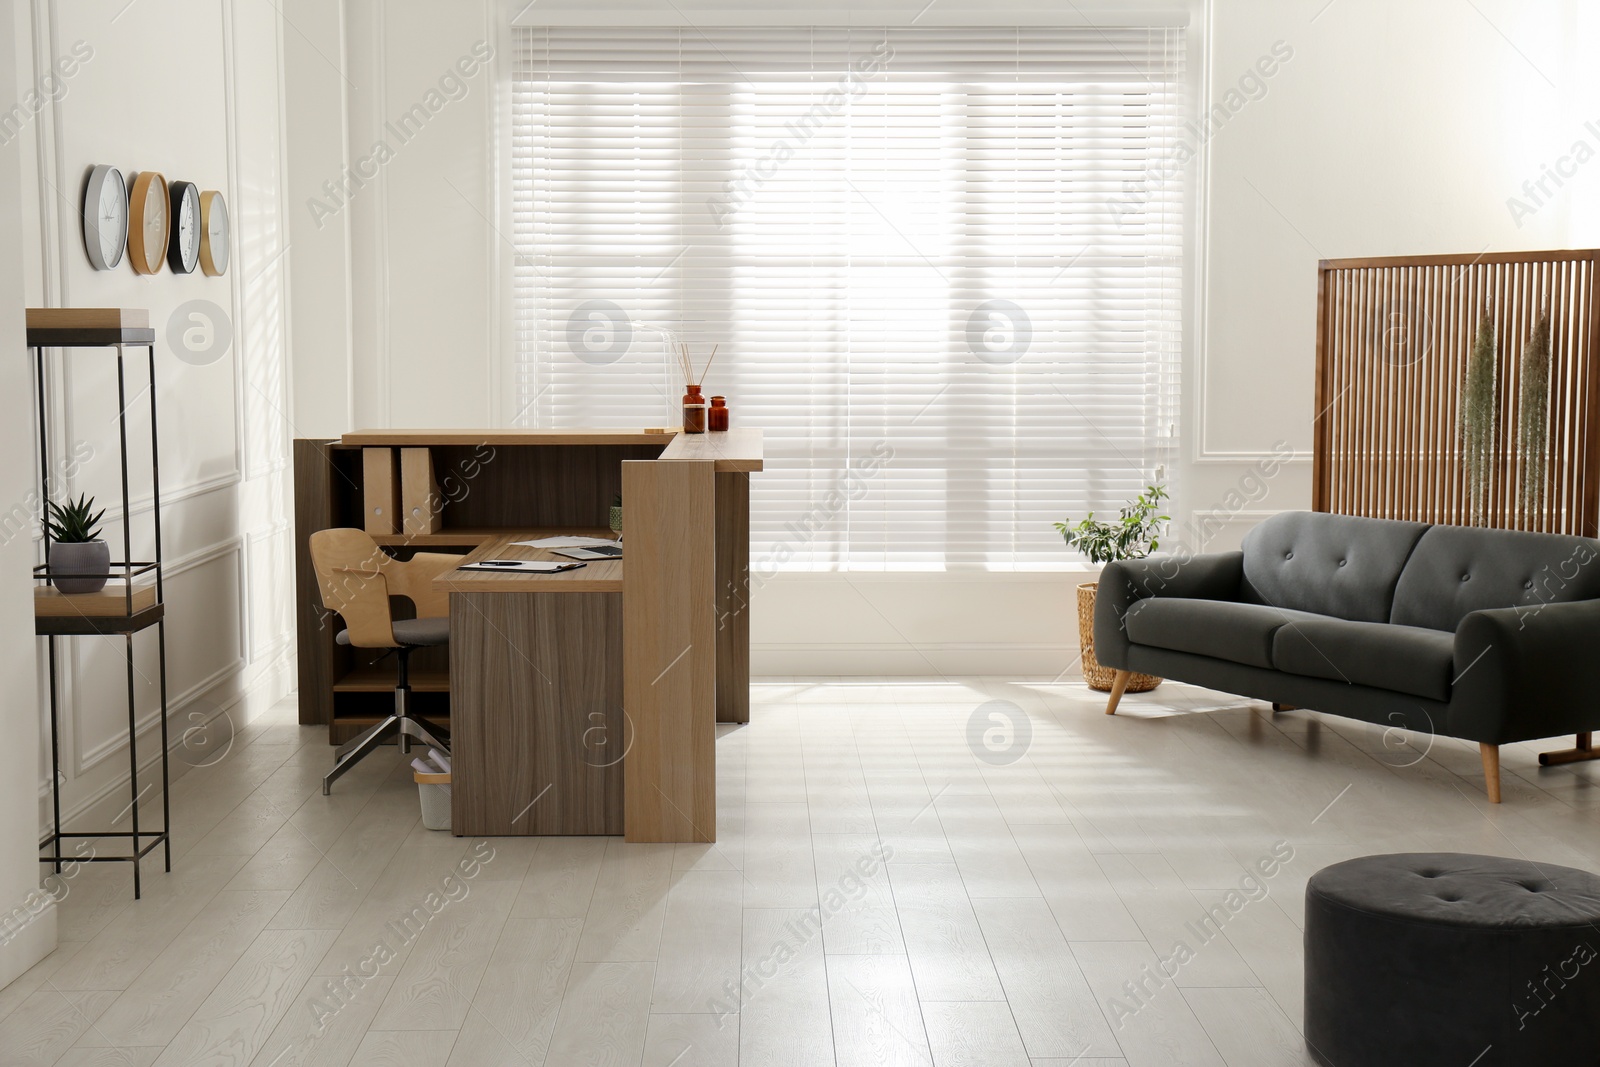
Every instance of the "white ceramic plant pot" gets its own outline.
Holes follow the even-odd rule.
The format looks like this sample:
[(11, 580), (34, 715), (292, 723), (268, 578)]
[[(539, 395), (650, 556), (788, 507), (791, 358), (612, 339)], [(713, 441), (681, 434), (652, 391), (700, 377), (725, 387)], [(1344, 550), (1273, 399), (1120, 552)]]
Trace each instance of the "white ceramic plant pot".
[(98, 575), (96, 577), (53, 578), (54, 586), (64, 594), (95, 593), (106, 587), (110, 566), (109, 545), (101, 539), (87, 542), (49, 542), (48, 560), (51, 572), (78, 575)]

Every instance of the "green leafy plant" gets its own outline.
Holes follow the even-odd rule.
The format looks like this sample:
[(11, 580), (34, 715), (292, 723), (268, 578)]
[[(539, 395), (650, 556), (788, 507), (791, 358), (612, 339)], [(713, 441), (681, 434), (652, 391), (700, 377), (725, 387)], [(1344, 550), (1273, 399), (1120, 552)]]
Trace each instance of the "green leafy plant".
[(1550, 320), (1548, 311), (1543, 311), (1540, 316), (1523, 350), (1519, 387), (1518, 416), (1518, 450), (1520, 461), (1520, 496), (1525, 513), (1534, 514), (1543, 509), (1546, 487), (1549, 423), (1549, 394), (1551, 363)]
[(100, 531), (99, 524), (104, 514), (104, 508), (97, 512), (93, 510), (95, 501), (84, 494), (75, 502), (68, 498), (65, 503), (47, 502), (47, 524), (52, 540), (61, 543), (83, 543), (99, 540)]
[(1487, 525), (1487, 512), (1496, 426), (1496, 340), (1493, 320), (1487, 307), (1482, 314), (1470, 352), (1460, 405), (1460, 425), (1467, 476), (1472, 525)]
[(1093, 562), (1101, 564), (1118, 560), (1143, 558), (1159, 547), (1159, 539), (1171, 517), (1160, 513), (1160, 502), (1169, 496), (1163, 485), (1149, 485), (1133, 502), (1122, 508), (1118, 519), (1114, 522), (1095, 521), (1093, 512), (1074, 525), (1055, 523), (1054, 528), (1062, 535), (1067, 546), (1075, 548), (1087, 555)]

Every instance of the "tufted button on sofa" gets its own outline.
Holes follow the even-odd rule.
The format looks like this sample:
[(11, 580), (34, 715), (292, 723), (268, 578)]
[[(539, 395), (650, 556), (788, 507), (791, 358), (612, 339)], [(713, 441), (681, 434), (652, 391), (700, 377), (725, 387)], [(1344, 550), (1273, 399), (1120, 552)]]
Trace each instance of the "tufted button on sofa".
[(1589, 736), (1600, 720), (1600, 541), (1573, 536), (1450, 526), (1291, 511), (1272, 517), (1248, 533), (1242, 551), (1115, 562), (1104, 568), (1096, 601), (1095, 650), (1101, 663), (1119, 671), (1106, 712), (1115, 713), (1127, 671), (1151, 674), (1273, 702), (1348, 716), (1377, 724), (1476, 741), (1480, 744), (1489, 800), (1499, 802), (1499, 745), (1573, 732), (1576, 747), (1540, 756), (1547, 764), (1600, 757)]

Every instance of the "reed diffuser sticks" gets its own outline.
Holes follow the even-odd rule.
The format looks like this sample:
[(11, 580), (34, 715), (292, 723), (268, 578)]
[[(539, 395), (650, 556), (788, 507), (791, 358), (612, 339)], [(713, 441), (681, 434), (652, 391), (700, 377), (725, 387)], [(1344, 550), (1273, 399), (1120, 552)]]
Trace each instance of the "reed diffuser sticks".
[(719, 345), (714, 345), (710, 354), (698, 377), (694, 375), (692, 361), (688, 344), (680, 342), (678, 346), (679, 364), (684, 377), (685, 384), (698, 387), (702, 385), (706, 374), (716, 355)]

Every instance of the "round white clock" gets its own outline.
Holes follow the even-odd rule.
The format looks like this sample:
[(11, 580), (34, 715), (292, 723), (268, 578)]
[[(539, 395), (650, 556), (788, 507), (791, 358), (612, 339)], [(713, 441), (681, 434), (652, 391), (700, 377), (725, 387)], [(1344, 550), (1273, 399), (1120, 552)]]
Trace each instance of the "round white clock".
[(200, 265), (207, 276), (219, 276), (225, 273), (229, 262), (230, 227), (226, 203), (218, 191), (207, 191), (200, 194)]
[(167, 254), (168, 264), (175, 274), (192, 274), (198, 262), (201, 242), (201, 227), (199, 191), (193, 183), (174, 180), (169, 187), (172, 227), (172, 235)]
[(123, 176), (117, 168), (106, 165), (97, 165), (92, 168), (86, 184), (82, 212), (83, 233), (86, 251), (95, 270), (111, 270), (121, 262), (128, 235), (128, 196)]

